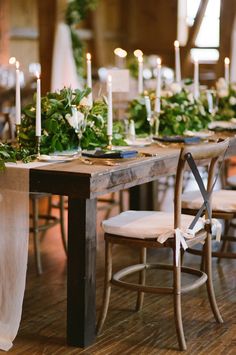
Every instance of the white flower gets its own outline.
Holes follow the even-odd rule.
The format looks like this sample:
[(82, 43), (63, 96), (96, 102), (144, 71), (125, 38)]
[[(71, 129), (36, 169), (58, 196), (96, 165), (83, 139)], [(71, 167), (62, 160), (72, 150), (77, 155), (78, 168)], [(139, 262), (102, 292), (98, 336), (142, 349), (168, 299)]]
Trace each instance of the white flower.
[(192, 93), (189, 93), (187, 96), (187, 97), (191, 104), (192, 103), (194, 102), (194, 97)]
[(171, 93), (172, 91), (175, 95), (176, 94), (181, 92), (181, 85), (177, 83), (171, 83), (169, 89), (170, 87)]
[(81, 101), (80, 100), (80, 105), (83, 106), (89, 106), (89, 102), (87, 97), (83, 97)]
[(216, 83), (216, 86), (217, 90), (226, 89), (228, 89), (228, 85), (225, 79), (221, 77), (221, 79), (220, 77)]
[(173, 92), (169, 90), (162, 90), (162, 97), (169, 97), (173, 96)]
[(230, 105), (234, 106), (235, 104), (236, 106), (236, 97), (232, 96), (230, 96), (229, 101)]
[(77, 121), (78, 123), (77, 124), (82, 121), (84, 120), (84, 114), (82, 112), (78, 111), (77, 112)]
[(228, 96), (228, 88), (220, 88), (222, 89), (218, 90), (218, 96), (221, 98)]
[(199, 105), (199, 111), (201, 115), (205, 116), (206, 112), (204, 106), (203, 105)]

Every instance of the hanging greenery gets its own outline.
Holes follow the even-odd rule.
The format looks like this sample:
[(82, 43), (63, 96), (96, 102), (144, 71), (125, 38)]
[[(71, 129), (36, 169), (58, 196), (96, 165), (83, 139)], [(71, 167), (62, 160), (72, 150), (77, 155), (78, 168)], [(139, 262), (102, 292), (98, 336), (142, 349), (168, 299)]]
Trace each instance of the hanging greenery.
[(71, 32), (72, 46), (74, 58), (76, 65), (77, 71), (79, 76), (84, 77), (84, 69), (85, 65), (84, 58), (85, 58), (84, 53), (84, 45), (79, 37), (77, 32), (76, 27), (80, 22), (86, 18), (88, 12), (94, 10), (98, 4), (98, 0), (73, 0), (68, 2), (65, 18), (66, 22), (70, 27)]

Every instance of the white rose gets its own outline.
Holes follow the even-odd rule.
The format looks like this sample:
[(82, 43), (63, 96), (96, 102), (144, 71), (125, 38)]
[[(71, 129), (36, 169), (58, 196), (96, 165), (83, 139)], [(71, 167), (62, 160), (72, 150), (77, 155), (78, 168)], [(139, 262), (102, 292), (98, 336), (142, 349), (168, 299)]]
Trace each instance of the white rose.
[(221, 98), (228, 96), (228, 88), (220, 88), (222, 89), (218, 90), (218, 96)]
[(194, 102), (194, 97), (192, 93), (189, 93), (187, 96), (188, 100), (192, 103)]
[(173, 92), (172, 92), (169, 90), (162, 90), (162, 96), (165, 97), (169, 97), (173, 96)]
[(170, 90), (175, 94), (182, 92), (181, 91), (181, 85), (177, 83), (174, 83), (170, 84)]
[(229, 101), (230, 105), (234, 106), (235, 104), (236, 106), (236, 97), (232, 96), (230, 96)]
[(219, 78), (217, 82), (216, 83), (217, 90), (225, 89), (228, 88), (228, 85), (225, 79), (223, 78)]

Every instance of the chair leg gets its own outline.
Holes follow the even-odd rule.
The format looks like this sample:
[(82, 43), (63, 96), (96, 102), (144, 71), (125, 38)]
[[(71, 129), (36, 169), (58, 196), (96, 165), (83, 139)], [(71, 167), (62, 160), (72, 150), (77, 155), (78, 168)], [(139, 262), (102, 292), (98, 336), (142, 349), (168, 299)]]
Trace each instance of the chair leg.
[(210, 233), (208, 233), (207, 236), (204, 246), (203, 250), (205, 262), (205, 271), (208, 277), (206, 284), (207, 284), (207, 290), (208, 296), (212, 311), (217, 322), (219, 323), (223, 323), (223, 320), (216, 302), (215, 294), (213, 285), (212, 274), (212, 242)]
[(33, 199), (32, 202), (33, 221), (33, 231), (34, 249), (35, 259), (37, 272), (39, 275), (42, 274), (42, 267), (40, 249), (40, 244), (38, 228), (38, 224), (39, 220), (38, 218), (39, 214), (38, 201), (37, 199)]
[(186, 350), (187, 348), (184, 334), (182, 318), (181, 297), (181, 261), (180, 259), (177, 266), (176, 262), (175, 253), (175, 248), (174, 251), (174, 258), (173, 275), (173, 279), (174, 299), (174, 312), (176, 329), (180, 350)]
[(64, 250), (67, 256), (67, 245), (65, 229), (64, 216), (64, 196), (60, 196), (59, 199), (59, 204), (60, 222), (60, 228), (62, 241)]
[(112, 268), (112, 245), (109, 241), (105, 241), (105, 274), (104, 285), (103, 298), (101, 311), (98, 322), (97, 327), (97, 334), (101, 334), (100, 333), (102, 329), (106, 318), (110, 300), (111, 288)]
[[(144, 298), (144, 292), (139, 291), (137, 296), (136, 307), (136, 311), (138, 311), (142, 310)], [(146, 264), (147, 254), (147, 250), (146, 248), (142, 248), (140, 251), (140, 264)], [(144, 268), (139, 274), (139, 284), (143, 285), (145, 284), (146, 276), (146, 271)]]

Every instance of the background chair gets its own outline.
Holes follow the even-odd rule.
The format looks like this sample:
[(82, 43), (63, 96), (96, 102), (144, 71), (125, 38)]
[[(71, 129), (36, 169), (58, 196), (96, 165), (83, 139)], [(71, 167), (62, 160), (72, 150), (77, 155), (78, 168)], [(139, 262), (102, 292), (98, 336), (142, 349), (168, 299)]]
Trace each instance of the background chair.
[[(212, 252), (212, 257), (218, 257), (218, 262), (222, 258), (236, 258), (236, 251), (232, 251), (232, 242), (236, 242), (236, 237), (230, 233), (234, 231), (235, 225), (233, 221), (236, 216), (236, 176), (228, 177), (229, 162), (227, 160), (222, 163), (221, 172), (220, 172), (223, 189), (219, 189), (214, 192), (212, 200), (212, 214), (213, 218), (221, 219), (224, 223), (224, 232), (221, 238), (222, 242), (220, 247)], [(202, 203), (202, 199), (198, 191), (189, 191), (184, 193), (182, 199), (182, 212), (186, 214), (194, 215), (200, 207)], [(197, 255), (201, 255), (203, 251), (190, 248), (187, 252)]]
[[(181, 214), (181, 202), (184, 172), (186, 163), (190, 155), (194, 159), (210, 159), (207, 189), (209, 194), (213, 185), (213, 178), (217, 163), (218, 157), (225, 152), (228, 146), (228, 140), (224, 142), (192, 147), (182, 148), (180, 155), (177, 171), (175, 186), (174, 213), (147, 211), (127, 211), (120, 214), (103, 222), (103, 226), (105, 233), (105, 272), (104, 293), (102, 307), (97, 328), (99, 334), (105, 322), (109, 304), (111, 289), (111, 285), (122, 287), (137, 292), (137, 297), (136, 310), (141, 310), (145, 292), (157, 294), (173, 294), (175, 321), (180, 350), (186, 350), (186, 345), (182, 321), (181, 294), (193, 290), (206, 282), (209, 301), (215, 318), (219, 324), (223, 322), (216, 303), (212, 282), (211, 259), (211, 201), (207, 201), (208, 209), (204, 216), (209, 219), (208, 224), (201, 218), (194, 222), (191, 216)], [(140, 264), (132, 265), (125, 268), (115, 273), (112, 272), (112, 248), (113, 244), (122, 244), (123, 246), (136, 247), (140, 248)], [(181, 266), (181, 250), (204, 241), (204, 272), (196, 269)], [(171, 270), (173, 278), (172, 286), (166, 287), (158, 287), (154, 285), (146, 285), (146, 272), (150, 269), (158, 269)], [(147, 248), (159, 248), (164, 247), (171, 248), (173, 252), (173, 264), (169, 265), (163, 264), (151, 264), (147, 262)], [(181, 286), (181, 279), (182, 273), (192, 274), (197, 278), (185, 285)], [(134, 273), (139, 273), (139, 278), (138, 282), (134, 282), (123, 280), (123, 278)], [(189, 226), (191, 227), (193, 234), (188, 231)]]

